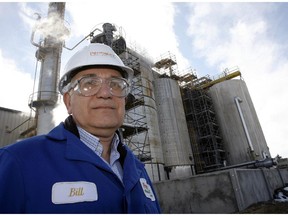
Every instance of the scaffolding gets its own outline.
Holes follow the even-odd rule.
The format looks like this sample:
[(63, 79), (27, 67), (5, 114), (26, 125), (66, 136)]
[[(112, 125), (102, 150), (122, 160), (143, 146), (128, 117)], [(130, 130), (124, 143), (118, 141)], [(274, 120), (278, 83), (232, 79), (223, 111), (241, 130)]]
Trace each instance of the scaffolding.
[(196, 172), (201, 173), (219, 168), (225, 166), (226, 157), (222, 138), (219, 125), (218, 126), (216, 115), (213, 106), (212, 100), (207, 91), (212, 86), (223, 81), (242, 75), (237, 67), (230, 69), (225, 69), (221, 75), (211, 79), (209, 75), (199, 78), (197, 76), (193, 70), (179, 78), (179, 83), (181, 87), (183, 101), (187, 122), (195, 163)]
[(174, 75), (175, 76), (178, 69), (177, 68), (177, 64), (175, 55), (169, 52), (161, 56), (160, 57), (156, 62), (154, 65), (154, 66), (157, 70), (159, 74), (166, 76), (170, 76), (170, 77)]
[(160, 77), (168, 77), (177, 80), (181, 88), (183, 102), (192, 149), (195, 162), (196, 173), (201, 173), (218, 168), (223, 166), (225, 158), (225, 154), (218, 124), (217, 123), (215, 112), (213, 108), (212, 100), (204, 89), (213, 85), (214, 84), (213, 79), (208, 76), (198, 78), (194, 70), (190, 69), (184, 76), (177, 76), (175, 72), (176, 61), (170, 52), (155, 63), (154, 67), (161, 73)]
[(143, 162), (148, 162), (152, 160), (148, 132), (149, 128), (147, 124), (145, 106), (146, 106), (145, 101), (144, 88), (146, 88), (142, 83), (142, 78), (140, 68), (140, 61), (138, 57), (128, 50), (124, 54), (125, 58), (122, 58), (123, 63), (127, 66), (131, 67), (134, 71), (134, 76), (131, 93), (128, 97), (125, 109), (126, 109), (124, 124), (122, 125), (123, 137), (125, 142), (137, 157)]
[(217, 122), (216, 115), (213, 106), (212, 100), (207, 91), (212, 86), (215, 84), (241, 75), (240, 70), (236, 67), (229, 70), (225, 68), (224, 72), (215, 78), (210, 78), (209, 75), (199, 78), (197, 76), (192, 70), (188, 73), (179, 78), (179, 83), (181, 87), (182, 96), (187, 122), (195, 163), (196, 173), (202, 173), (208, 171), (217, 169), (225, 165), (226, 158), (222, 139), (219, 126)]
[(194, 71), (192, 70), (179, 78), (180, 87), (181, 85), (183, 88), (188, 87), (192, 89), (207, 89), (218, 83), (222, 82), (226, 80), (232, 79), (238, 76), (242, 77), (241, 76), (241, 73), (238, 67), (233, 67), (235, 68), (227, 69), (227, 68), (219, 75), (215, 77), (211, 77), (208, 75), (198, 78)]
[(218, 168), (223, 166), (225, 159), (225, 153), (219, 127), (213, 107), (212, 100), (205, 90), (197, 90), (189, 88), (183, 88), (182, 93), (184, 108), (186, 115), (187, 123), (191, 141), (192, 143), (192, 149), (195, 161), (196, 172), (200, 173)]

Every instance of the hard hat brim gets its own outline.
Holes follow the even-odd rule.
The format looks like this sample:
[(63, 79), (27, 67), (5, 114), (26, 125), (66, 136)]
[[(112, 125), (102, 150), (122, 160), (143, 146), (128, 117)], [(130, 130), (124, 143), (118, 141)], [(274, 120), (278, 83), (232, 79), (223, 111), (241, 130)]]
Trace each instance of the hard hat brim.
[(131, 84), (133, 78), (134, 72), (130, 67), (124, 65), (123, 61), (120, 58), (113, 50), (112, 48), (104, 44), (96, 43), (92, 43), (85, 47), (80, 50), (73, 55), (68, 62), (64, 70), (64, 74), (60, 80), (58, 87), (61, 94), (63, 94), (68, 91), (67, 86), (73, 77), (78, 73), (85, 68), (90, 67), (109, 67), (117, 70), (121, 72), (122, 76)]

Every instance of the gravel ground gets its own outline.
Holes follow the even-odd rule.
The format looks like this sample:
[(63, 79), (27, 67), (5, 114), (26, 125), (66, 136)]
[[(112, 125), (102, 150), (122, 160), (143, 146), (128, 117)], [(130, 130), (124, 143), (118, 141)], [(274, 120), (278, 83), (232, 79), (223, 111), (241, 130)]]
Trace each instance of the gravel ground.
[(273, 200), (273, 201), (262, 202), (258, 203), (252, 205), (246, 209), (238, 213), (265, 213), (269, 214), (276, 213), (274, 214), (288, 213), (288, 202), (277, 202)]

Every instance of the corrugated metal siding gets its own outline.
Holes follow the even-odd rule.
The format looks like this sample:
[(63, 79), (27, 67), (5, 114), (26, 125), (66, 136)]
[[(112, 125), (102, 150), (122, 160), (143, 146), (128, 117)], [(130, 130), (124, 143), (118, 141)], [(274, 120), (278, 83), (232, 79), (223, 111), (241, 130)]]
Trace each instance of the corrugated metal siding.
[[(24, 124), (17, 128), (16, 127), (23, 123), (25, 121), (29, 118), (29, 114), (14, 110), (1, 107), (0, 108), (0, 147), (16, 142), (19, 138), (21, 133), (25, 130), (26, 130), (28, 126), (28, 122)], [(13, 131), (9, 133), (12, 129)]]

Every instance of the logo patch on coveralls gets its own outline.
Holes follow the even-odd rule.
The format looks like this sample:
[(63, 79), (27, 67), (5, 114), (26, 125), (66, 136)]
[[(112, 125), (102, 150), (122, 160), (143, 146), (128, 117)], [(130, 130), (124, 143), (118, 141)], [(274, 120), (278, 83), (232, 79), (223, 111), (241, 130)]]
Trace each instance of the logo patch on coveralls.
[(59, 182), (55, 183), (52, 187), (52, 202), (55, 204), (64, 204), (81, 202), (90, 201), (94, 201), (98, 200), (98, 195), (96, 186), (94, 183), (90, 182), (78, 181), (80, 182)]
[(147, 182), (146, 179), (142, 178), (140, 178), (140, 182), (144, 193), (147, 198), (151, 199), (151, 201), (155, 201), (155, 197), (151, 187)]

